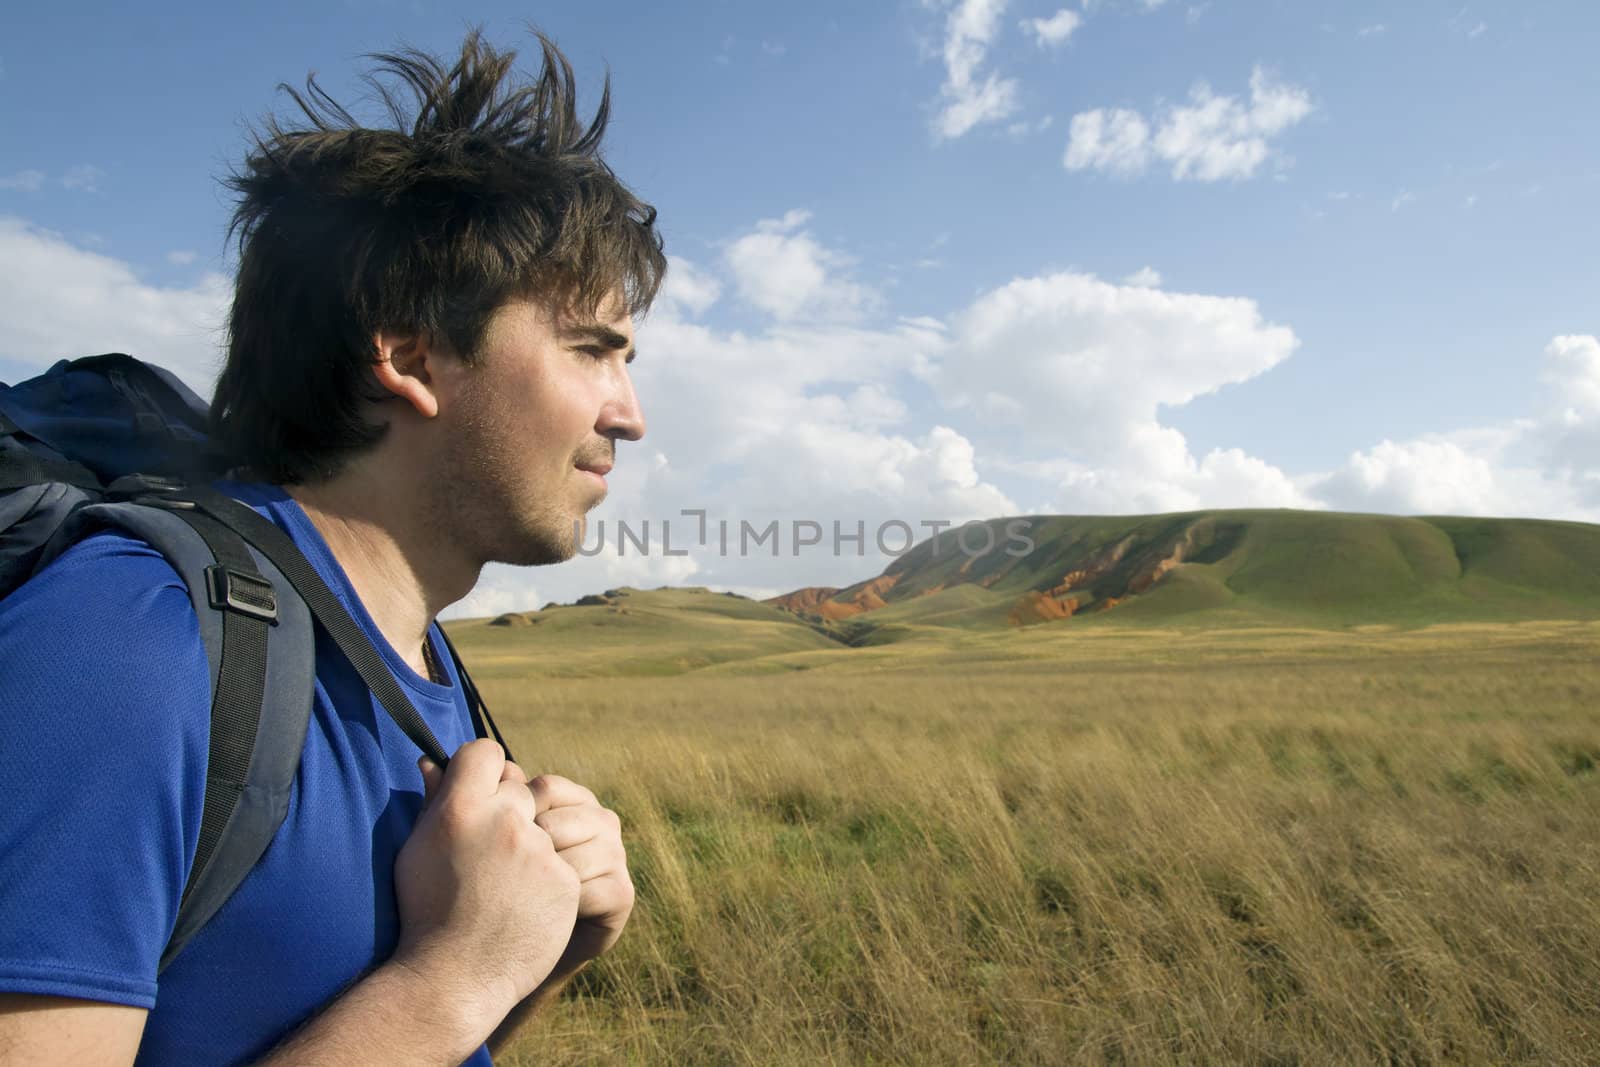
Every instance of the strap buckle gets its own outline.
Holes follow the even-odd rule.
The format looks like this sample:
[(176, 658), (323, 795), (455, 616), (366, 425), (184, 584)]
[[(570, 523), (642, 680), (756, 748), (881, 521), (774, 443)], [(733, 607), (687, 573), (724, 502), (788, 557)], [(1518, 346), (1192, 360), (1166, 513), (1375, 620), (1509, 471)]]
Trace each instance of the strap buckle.
[(231, 610), (243, 615), (275, 624), (278, 618), (275, 590), (269, 580), (233, 569), (220, 563), (205, 568), (208, 598), (212, 607), (219, 610)]

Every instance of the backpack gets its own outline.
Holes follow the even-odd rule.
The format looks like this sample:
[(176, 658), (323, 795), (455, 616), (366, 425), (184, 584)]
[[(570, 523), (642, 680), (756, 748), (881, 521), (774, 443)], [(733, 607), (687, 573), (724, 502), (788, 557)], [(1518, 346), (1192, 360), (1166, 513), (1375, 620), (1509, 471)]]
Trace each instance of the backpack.
[[(206, 782), (199, 839), (174, 928), (157, 970), (162, 972), (232, 894), (264, 852), (284, 818), (309, 721), (315, 672), (314, 622), (332, 638), (385, 708), (418, 747), (442, 768), (449, 759), (361, 630), (281, 528), (246, 505), (209, 487), (229, 466), (207, 437), (207, 405), (170, 372), (119, 352), (59, 362), (38, 377), (0, 388), (0, 598), (8, 595), (72, 544), (98, 529), (115, 528), (147, 542), (167, 559), (187, 585), (207, 655), (213, 699)], [(466, 697), (476, 735), (505, 743), (448, 636), (443, 637)]]

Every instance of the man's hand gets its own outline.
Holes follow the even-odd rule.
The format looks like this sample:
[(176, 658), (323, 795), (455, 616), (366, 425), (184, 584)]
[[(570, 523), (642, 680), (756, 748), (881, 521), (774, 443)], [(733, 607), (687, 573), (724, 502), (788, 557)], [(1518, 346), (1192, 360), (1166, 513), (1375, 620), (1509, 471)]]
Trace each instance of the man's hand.
[(461, 746), (445, 769), (421, 760), (426, 798), (423, 811), (396, 861), (394, 875), (401, 930), (394, 960), (431, 979), (440, 997), (488, 998), (482, 1007), (490, 1020), (484, 1032), (550, 976), (570, 938), (580, 898), (579, 875), (555, 853), (558, 846), (536, 821), (539, 809), (527, 786), (526, 776), (493, 740), (477, 740)]
[(563, 777), (545, 774), (528, 782), (538, 813), (533, 821), (548, 833), (558, 856), (573, 868), (581, 883), (576, 923), (572, 937), (554, 972), (557, 976), (573, 972), (585, 962), (606, 952), (618, 939), (632, 911), (636, 895), (628, 871), (618, 815), (602, 806), (590, 790)]

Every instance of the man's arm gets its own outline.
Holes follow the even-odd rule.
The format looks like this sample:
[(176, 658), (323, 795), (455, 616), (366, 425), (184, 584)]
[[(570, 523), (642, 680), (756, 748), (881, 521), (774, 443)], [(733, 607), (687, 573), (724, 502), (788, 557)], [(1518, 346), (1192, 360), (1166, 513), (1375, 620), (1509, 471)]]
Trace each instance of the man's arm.
[(148, 1012), (144, 1008), (86, 1000), (34, 994), (0, 993), (0, 1067), (20, 1067), (36, 1065), (132, 1065), (140, 1041)]
[[(442, 996), (434, 983), (400, 965), (384, 965), (346, 991), (308, 1024), (261, 1062), (262, 1067), (380, 1063), (401, 1067), (461, 1064), (481, 1045), (487, 1024), (460, 1001)], [(125, 1067), (134, 1063), (148, 1013), (146, 1008), (34, 994), (0, 994), (0, 1067)]]
[(291, 1067), (381, 1063), (398, 1067), (462, 1064), (483, 1042), (489, 1022), (480, 1008), (449, 994), (428, 975), (391, 960), (359, 981), (259, 1063), (257, 1067)]

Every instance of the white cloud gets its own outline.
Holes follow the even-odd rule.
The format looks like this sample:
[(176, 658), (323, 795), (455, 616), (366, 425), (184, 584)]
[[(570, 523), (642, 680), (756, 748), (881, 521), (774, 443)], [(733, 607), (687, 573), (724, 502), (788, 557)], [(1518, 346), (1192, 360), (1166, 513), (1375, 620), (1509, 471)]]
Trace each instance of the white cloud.
[(762, 233), (788, 234), (796, 231), (812, 218), (811, 212), (803, 209), (791, 209), (778, 219), (764, 219), (757, 221), (756, 230)]
[(1020, 140), (1044, 131), (1053, 126), (1054, 116), (1047, 115), (1033, 122), (1021, 121), (1010, 124), (1006, 129), (1007, 135), (1016, 140)]
[(174, 250), (167, 253), (166, 258), (167, 262), (176, 266), (185, 266), (193, 264), (198, 258), (197, 253), (191, 250)]
[(1157, 288), (1161, 286), (1162, 278), (1159, 272), (1153, 268), (1145, 266), (1122, 280), (1125, 285), (1141, 288)]
[(1386, 31), (1386, 26), (1381, 23), (1373, 23), (1360, 27), (1357, 32), (1357, 35), (1364, 38), (1383, 35)]
[(29, 169), (20, 171), (0, 178), (0, 189), (28, 192), (37, 192), (42, 188), (48, 175), (41, 171)]
[(1203, 83), (1191, 91), (1191, 105), (1171, 110), (1152, 140), (1156, 155), (1172, 164), (1174, 179), (1213, 180), (1251, 178), (1270, 152), (1267, 140), (1305, 118), (1313, 108), (1304, 90), (1275, 83), (1258, 67), (1251, 74), (1249, 107), (1232, 97), (1213, 95)]
[(1016, 428), (1030, 437), (1088, 451), (1119, 447), (1127, 433), (1113, 429), (1154, 422), (1157, 405), (1177, 406), (1227, 385), (1252, 379), (1287, 358), (1299, 343), (1290, 329), (1264, 322), (1254, 300), (1110, 284), (1088, 274), (1065, 273), (1017, 280), (983, 295), (956, 319), (955, 342), (967, 355), (960, 361), (945, 360), (936, 377), (950, 402), (982, 410), (984, 396), (1005, 398), (1030, 414), (1028, 425)]
[(1193, 86), (1188, 105), (1169, 108), (1152, 123), (1135, 111), (1123, 109), (1086, 111), (1074, 116), (1063, 164), (1069, 170), (1095, 169), (1126, 176), (1137, 175), (1157, 161), (1170, 165), (1173, 179), (1205, 181), (1251, 178), (1272, 154), (1271, 139), (1303, 120), (1314, 109), (1306, 90), (1276, 82), (1258, 66), (1251, 73), (1249, 102), (1216, 94), (1203, 82)]
[(946, 74), (940, 93), (944, 103), (933, 122), (933, 132), (938, 139), (954, 139), (964, 135), (977, 125), (1006, 119), (1018, 109), (1016, 80), (999, 77), (995, 72), (980, 76), (980, 69), (997, 34), (1008, 0), (957, 0), (947, 18), (942, 53)]
[(1315, 488), (1319, 496), (1337, 508), (1407, 514), (1490, 514), (1496, 511), (1501, 495), (1491, 463), (1484, 456), (1472, 454), (1453, 441), (1439, 438), (1424, 438), (1397, 443), (1386, 439), (1370, 450), (1354, 452), (1344, 467)]
[(1408, 205), (1416, 201), (1416, 195), (1407, 190), (1403, 190), (1394, 197), (1391, 202), (1391, 212), (1397, 212)]
[(229, 280), (211, 272), (186, 289), (154, 286), (141, 281), (132, 265), (73, 245), (59, 234), (33, 226), (20, 218), (0, 216), (0, 320), (8, 324), (0, 339), (0, 356), (42, 369), (59, 359), (110, 351), (125, 351), (172, 369), (203, 396), (209, 396), (219, 364), (221, 332), (230, 291)]
[(1140, 174), (1146, 169), (1151, 159), (1150, 130), (1144, 119), (1136, 112), (1124, 109), (1105, 110), (1097, 109), (1077, 114), (1071, 120), (1069, 142), (1063, 161), (1067, 170), (1095, 169), (1128, 176)]
[(865, 287), (840, 276), (839, 272), (850, 264), (849, 258), (823, 246), (809, 233), (800, 229), (809, 219), (809, 212), (794, 210), (775, 220), (761, 220), (754, 231), (737, 238), (725, 248), (724, 261), (734, 278), (738, 294), (750, 304), (780, 320), (811, 319), (850, 320), (875, 304), (876, 296)]
[(84, 164), (72, 167), (62, 176), (61, 184), (64, 188), (93, 193), (101, 192), (100, 183), (108, 175), (98, 167)]
[(1062, 8), (1048, 18), (1034, 18), (1023, 20), (1020, 24), (1022, 28), (1033, 36), (1040, 47), (1054, 47), (1066, 42), (1073, 33), (1081, 26), (1083, 19), (1080, 14), (1068, 8)]
[(446, 619), (493, 617), (510, 612), (528, 611), (542, 606), (536, 586), (529, 580), (530, 576), (511, 569), (494, 565), (485, 570), (478, 583), (467, 597), (448, 608), (442, 615)]
[(1546, 399), (1543, 416), (1528, 434), (1537, 459), (1566, 479), (1579, 499), (1587, 506), (1600, 507), (1600, 340), (1593, 335), (1567, 335), (1555, 337), (1545, 348), (1545, 364), (1540, 376)]
[(1545, 349), (1546, 365), (1540, 378), (1549, 390), (1563, 418), (1573, 417), (1586, 419), (1600, 416), (1600, 342), (1594, 335), (1563, 335), (1553, 339)]
[(665, 313), (669, 307), (680, 313), (686, 312), (694, 316), (703, 315), (721, 296), (721, 287), (717, 279), (686, 259), (669, 255), (666, 278), (657, 296), (655, 308), (658, 313)]
[(945, 402), (974, 419), (974, 442), (981, 455), (988, 446), (1013, 454), (1029, 446), (1059, 457), (1031, 471), (1056, 483), (1054, 506), (1125, 513), (1213, 505), (1307, 505), (1312, 502), (1277, 467), (1233, 450), (1218, 450), (1196, 460), (1181, 433), (1161, 423), (1160, 408), (1183, 406), (1198, 396), (1256, 377), (1289, 356), (1298, 343), (1291, 329), (1265, 322), (1254, 300), (1169, 292), (1147, 286), (1149, 274), (1119, 286), (1086, 274), (1064, 273), (1016, 280), (981, 296), (955, 319), (951, 339), (929, 377)]

